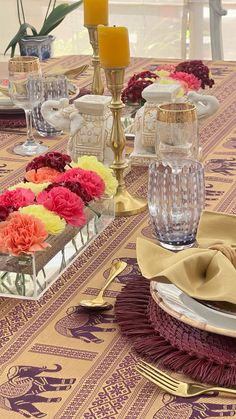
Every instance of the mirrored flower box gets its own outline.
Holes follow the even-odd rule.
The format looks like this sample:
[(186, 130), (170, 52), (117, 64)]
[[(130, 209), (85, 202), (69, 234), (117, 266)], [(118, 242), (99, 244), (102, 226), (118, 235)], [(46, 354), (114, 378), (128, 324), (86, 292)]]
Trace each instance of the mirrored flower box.
[(64, 231), (60, 235), (48, 237), (47, 242), (52, 246), (43, 251), (36, 252), (32, 255), (23, 254), (19, 256), (14, 256), (7, 254), (0, 254), (0, 296), (5, 297), (17, 298), (35, 300), (39, 299), (64, 271), (83, 251), (87, 245), (99, 235), (114, 219), (114, 202), (113, 198), (106, 198), (90, 203), (91, 208), (86, 208), (87, 222), (83, 227), (79, 228), (67, 225)]

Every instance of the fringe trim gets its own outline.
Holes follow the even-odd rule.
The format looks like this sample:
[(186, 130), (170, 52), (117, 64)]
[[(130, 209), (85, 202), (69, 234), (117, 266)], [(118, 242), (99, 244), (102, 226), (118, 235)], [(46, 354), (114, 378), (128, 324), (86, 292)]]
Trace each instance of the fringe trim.
[(148, 282), (140, 279), (131, 281), (125, 286), (117, 298), (115, 308), (116, 318), (122, 333), (130, 339), (134, 348), (140, 355), (145, 356), (148, 360), (156, 362), (159, 361), (161, 365), (174, 371), (183, 373), (195, 380), (210, 384), (222, 386), (236, 386), (236, 366), (225, 365), (216, 363), (206, 359), (199, 358), (194, 354), (190, 354), (172, 346), (166, 339), (159, 335), (158, 331), (154, 329), (149, 319), (149, 310), (150, 294)]

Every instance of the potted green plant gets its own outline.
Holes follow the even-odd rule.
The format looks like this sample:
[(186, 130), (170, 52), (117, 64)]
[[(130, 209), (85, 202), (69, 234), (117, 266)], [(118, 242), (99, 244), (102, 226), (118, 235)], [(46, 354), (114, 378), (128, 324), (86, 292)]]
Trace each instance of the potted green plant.
[[(40, 60), (42, 60), (50, 58), (52, 49), (52, 43), (55, 38), (49, 33), (53, 30), (63, 21), (67, 14), (68, 14), (79, 7), (83, 0), (78, 1), (72, 4), (64, 3), (56, 5), (56, 0), (49, 0), (47, 9), (43, 24), (40, 30), (38, 31), (30, 24), (26, 22), (24, 9), (23, 0), (16, 0), (18, 18), (20, 27), (18, 31), (6, 48), (5, 53), (11, 48), (11, 57), (14, 56), (16, 45), (19, 44), (21, 55), (29, 55), (38, 56)], [(31, 34), (27, 33), (31, 30)]]

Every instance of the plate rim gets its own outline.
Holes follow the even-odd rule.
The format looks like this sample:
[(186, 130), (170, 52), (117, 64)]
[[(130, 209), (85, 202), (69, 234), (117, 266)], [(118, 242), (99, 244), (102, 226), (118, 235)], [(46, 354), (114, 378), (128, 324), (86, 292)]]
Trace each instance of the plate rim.
[(226, 329), (210, 325), (206, 322), (199, 321), (188, 318), (187, 316), (181, 313), (179, 313), (165, 303), (163, 299), (156, 289), (152, 288), (154, 283), (155, 285), (156, 281), (151, 281), (150, 284), (150, 292), (153, 299), (160, 308), (162, 309), (168, 314), (178, 320), (188, 325), (199, 329), (205, 331), (212, 333), (218, 334), (231, 337), (236, 338), (236, 330), (234, 331), (230, 329)]
[[(227, 319), (232, 319), (236, 321), (236, 312), (231, 314), (229, 313), (231, 312), (222, 311), (221, 309), (213, 308), (215, 307), (210, 305), (211, 302), (208, 300), (207, 299), (205, 304), (203, 300), (200, 300), (193, 297), (190, 296), (188, 297), (196, 301), (200, 306), (203, 306), (205, 310), (208, 310), (213, 313), (220, 315), (220, 314), (223, 316), (229, 318)], [(208, 304), (209, 302), (209, 306)]]

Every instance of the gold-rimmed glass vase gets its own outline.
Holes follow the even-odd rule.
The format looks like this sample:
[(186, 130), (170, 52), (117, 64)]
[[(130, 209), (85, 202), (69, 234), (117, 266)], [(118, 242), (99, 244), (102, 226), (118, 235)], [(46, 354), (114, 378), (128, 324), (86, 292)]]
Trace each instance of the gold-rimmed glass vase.
[(13, 150), (15, 154), (26, 156), (30, 156), (40, 154), (46, 151), (48, 148), (47, 146), (39, 143), (34, 138), (32, 130), (32, 110), (35, 105), (35, 100), (39, 100), (39, 98), (35, 96), (29, 86), (29, 76), (41, 76), (41, 69), (38, 57), (24, 56), (20, 56), (18, 57), (14, 57), (10, 59), (8, 64), (9, 78), (9, 92), (13, 103), (18, 107), (24, 109), (26, 118), (27, 138), (24, 143), (15, 145)]

